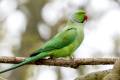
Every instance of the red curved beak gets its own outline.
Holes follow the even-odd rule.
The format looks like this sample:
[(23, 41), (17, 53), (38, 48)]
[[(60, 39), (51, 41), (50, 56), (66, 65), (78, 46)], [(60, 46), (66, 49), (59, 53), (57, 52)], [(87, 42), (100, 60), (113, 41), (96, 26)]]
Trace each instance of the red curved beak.
[(86, 22), (88, 20), (88, 16), (85, 16), (84, 19)]

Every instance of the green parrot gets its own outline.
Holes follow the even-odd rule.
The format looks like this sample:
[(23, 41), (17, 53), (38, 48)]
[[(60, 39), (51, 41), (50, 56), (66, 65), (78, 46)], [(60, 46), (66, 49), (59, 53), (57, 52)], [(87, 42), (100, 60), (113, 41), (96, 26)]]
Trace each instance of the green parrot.
[(66, 27), (60, 32), (56, 35), (50, 40), (44, 44), (41, 48), (36, 51), (29, 57), (24, 60), (24, 61), (17, 64), (13, 65), (13, 67), (7, 69), (2, 71), (0, 71), (0, 74), (11, 70), (15, 69), (28, 63), (38, 61), (36, 60), (42, 59), (48, 56), (54, 58), (64, 57), (71, 56), (72, 53), (74, 53), (72, 52), (76, 50), (76, 47), (77, 49), (83, 40), (84, 36), (83, 26), (84, 22), (88, 19), (87, 18), (85, 11), (81, 10), (77, 10), (79, 11), (74, 12), (71, 17), (68, 21)]

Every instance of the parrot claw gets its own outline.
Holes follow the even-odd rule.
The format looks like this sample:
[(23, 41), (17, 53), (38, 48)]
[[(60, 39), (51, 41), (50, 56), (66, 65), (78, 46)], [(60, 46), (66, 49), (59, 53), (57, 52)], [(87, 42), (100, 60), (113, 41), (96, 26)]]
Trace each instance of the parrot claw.
[(54, 59), (52, 60), (57, 59), (55, 57), (51, 56), (47, 59)]
[(74, 60), (74, 56), (70, 56), (69, 59)]

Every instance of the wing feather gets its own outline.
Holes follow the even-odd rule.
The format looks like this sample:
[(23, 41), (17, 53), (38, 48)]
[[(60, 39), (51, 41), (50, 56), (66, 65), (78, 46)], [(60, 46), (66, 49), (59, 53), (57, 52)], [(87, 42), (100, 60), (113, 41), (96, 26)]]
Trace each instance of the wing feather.
[(65, 31), (58, 34), (50, 40), (43, 45), (42, 48), (39, 49), (30, 56), (34, 56), (41, 53), (42, 52), (50, 51), (53, 50), (62, 48), (67, 46), (72, 43), (75, 39), (77, 35), (77, 33), (76, 28), (70, 28), (66, 30)]

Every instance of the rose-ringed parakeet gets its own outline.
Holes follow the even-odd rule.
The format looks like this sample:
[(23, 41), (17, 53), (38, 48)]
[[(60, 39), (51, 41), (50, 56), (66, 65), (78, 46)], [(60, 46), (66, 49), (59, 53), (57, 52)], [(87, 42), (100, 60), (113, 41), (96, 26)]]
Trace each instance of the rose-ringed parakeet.
[(83, 28), (83, 24), (84, 22), (87, 18), (85, 11), (81, 10), (80, 10), (76, 11), (76, 12), (72, 14), (72, 16), (68, 21), (66, 27), (60, 32), (47, 42), (39, 49), (33, 53), (30, 57), (27, 58), (23, 61), (17, 64), (13, 65), (13, 67), (7, 69), (2, 71), (0, 71), (0, 74), (11, 70), (15, 69), (28, 63), (38, 61), (36, 60), (42, 59), (48, 56), (56, 58), (61, 57), (66, 57), (71, 55), (79, 46), (83, 40), (84, 36)]

